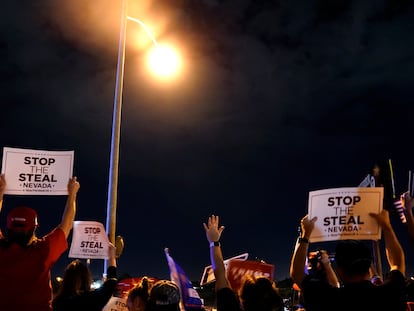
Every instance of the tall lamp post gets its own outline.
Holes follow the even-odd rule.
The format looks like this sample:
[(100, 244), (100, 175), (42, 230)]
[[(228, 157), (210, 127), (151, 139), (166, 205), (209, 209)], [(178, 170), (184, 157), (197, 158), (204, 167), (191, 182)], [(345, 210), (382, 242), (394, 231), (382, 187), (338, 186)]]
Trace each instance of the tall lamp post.
[[(155, 47), (159, 47), (154, 37), (144, 23), (137, 19), (127, 16), (127, 4), (128, 0), (122, 0), (122, 6), (120, 32), (118, 51), (118, 57), (116, 73), (116, 80), (113, 111), (111, 144), (108, 189), (107, 213), (106, 226), (106, 231), (109, 237), (109, 241), (114, 244), (116, 239), (115, 230), (116, 232), (116, 218), (118, 183), (119, 153), (120, 145), (121, 115), (123, 91), (126, 38), (127, 19), (133, 21), (143, 27), (145, 31), (151, 39)], [(104, 273), (106, 273), (107, 265), (107, 260), (104, 263)]]

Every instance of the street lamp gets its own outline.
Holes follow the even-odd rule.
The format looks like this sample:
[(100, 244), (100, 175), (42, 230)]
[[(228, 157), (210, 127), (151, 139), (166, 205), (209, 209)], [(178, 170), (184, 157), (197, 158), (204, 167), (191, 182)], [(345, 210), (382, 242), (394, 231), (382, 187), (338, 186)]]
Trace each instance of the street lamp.
[[(113, 111), (111, 144), (108, 189), (106, 229), (110, 242), (114, 244), (116, 239), (115, 233), (116, 227), (116, 213), (117, 203), (118, 181), (119, 156), (120, 142), (121, 115), (123, 88), (125, 56), (126, 40), (126, 32), (127, 20), (130, 20), (140, 25), (151, 39), (155, 47), (158, 48), (158, 44), (154, 37), (144, 23), (138, 19), (127, 16), (127, 4), (128, 0), (122, 0), (121, 22), (120, 29), (120, 33), (118, 51), (118, 57), (116, 73), (116, 80)], [(104, 273), (106, 273), (108, 262), (105, 259), (104, 266)]]

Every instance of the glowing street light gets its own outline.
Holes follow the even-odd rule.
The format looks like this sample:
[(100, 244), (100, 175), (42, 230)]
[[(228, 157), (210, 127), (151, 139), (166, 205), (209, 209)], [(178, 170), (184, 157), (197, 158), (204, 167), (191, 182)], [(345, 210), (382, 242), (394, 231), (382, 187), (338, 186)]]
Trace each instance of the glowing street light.
[[(141, 20), (127, 16), (127, 4), (128, 0), (122, 0), (122, 11), (118, 52), (118, 57), (116, 73), (116, 80), (113, 112), (110, 157), (107, 210), (106, 229), (110, 242), (115, 244), (116, 238), (115, 232), (116, 230), (116, 215), (117, 203), (118, 181), (119, 155), (120, 143), (121, 113), (123, 89), (126, 39), (126, 33), (127, 19), (140, 25), (151, 39), (154, 46), (150, 55), (149, 63), (152, 69), (162, 78), (166, 78), (170, 76), (178, 70), (179, 64), (178, 57), (168, 48), (159, 46), (155, 38), (145, 24)], [(106, 273), (108, 263), (105, 260), (104, 267), (104, 273)]]
[(126, 19), (134, 22), (140, 25), (145, 31), (153, 43), (153, 47), (149, 54), (148, 61), (149, 67), (154, 74), (161, 79), (168, 79), (172, 77), (179, 71), (180, 65), (180, 61), (175, 50), (169, 46), (159, 44), (147, 26), (139, 19), (128, 16), (127, 15)]
[(169, 47), (165, 46), (159, 46), (153, 50), (149, 57), (149, 63), (150, 67), (154, 73), (161, 78), (168, 78), (174, 75), (177, 71), (180, 65), (177, 55), (174, 50)]

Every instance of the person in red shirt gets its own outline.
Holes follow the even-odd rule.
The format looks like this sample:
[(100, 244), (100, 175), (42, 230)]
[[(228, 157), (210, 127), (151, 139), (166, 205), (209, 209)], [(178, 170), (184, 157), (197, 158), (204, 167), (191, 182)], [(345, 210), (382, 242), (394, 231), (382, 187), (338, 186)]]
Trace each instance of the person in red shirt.
[[(5, 236), (0, 229), (0, 311), (20, 311), (24, 310), (39, 311), (51, 311), (52, 293), (50, 269), (68, 247), (67, 238), (72, 228), (76, 210), (76, 197), (80, 186), (75, 176), (68, 181), (68, 195), (61, 223), (49, 233), (39, 239), (36, 235), (36, 230), (38, 226), (37, 213), (31, 207), (19, 206), (12, 209), (7, 216), (7, 232)], [(3, 173), (0, 177), (0, 212), (3, 204), (3, 198), (6, 187), (6, 181)]]

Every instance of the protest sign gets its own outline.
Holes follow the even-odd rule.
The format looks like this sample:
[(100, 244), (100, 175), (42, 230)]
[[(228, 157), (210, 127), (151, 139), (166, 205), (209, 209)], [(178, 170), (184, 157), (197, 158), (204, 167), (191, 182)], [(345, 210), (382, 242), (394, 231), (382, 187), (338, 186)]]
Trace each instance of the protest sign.
[[(209, 265), (204, 268), (202, 276), (200, 281), (200, 285), (204, 285), (212, 282), (215, 281), (214, 271), (213, 270), (212, 265)], [(247, 259), (249, 255), (248, 253), (244, 253), (237, 256), (232, 257), (225, 260), (224, 259), (224, 263), (226, 271), (227, 271), (229, 261), (234, 259), (247, 260)]]
[(3, 147), (2, 172), (6, 178), (7, 184), (5, 194), (32, 195), (68, 195), (67, 188), (68, 180), (72, 177), (73, 171), (74, 151), (49, 151)]
[(72, 241), (68, 257), (73, 258), (98, 259), (108, 259), (108, 252), (109, 240), (101, 223), (93, 221), (75, 221), (74, 224)]
[(125, 298), (118, 297), (112, 296), (108, 302), (104, 307), (102, 310), (103, 311), (128, 311), (127, 303), (127, 299)]
[(378, 214), (383, 208), (383, 187), (368, 187), (366, 188), (356, 187), (354, 188), (337, 188), (314, 191), (309, 192), (308, 212), (310, 220), (317, 215), (315, 227), (310, 237), (311, 242), (329, 241), (346, 239), (367, 240), (378, 240), (381, 236), (381, 229), (376, 220), (369, 215), (369, 213), (374, 213)]
[(260, 261), (244, 260), (234, 259), (229, 261), (227, 272), (227, 277), (232, 289), (236, 292), (240, 289), (243, 279), (246, 275), (257, 277), (265, 277), (273, 281), (274, 269), (274, 265), (268, 264)]

